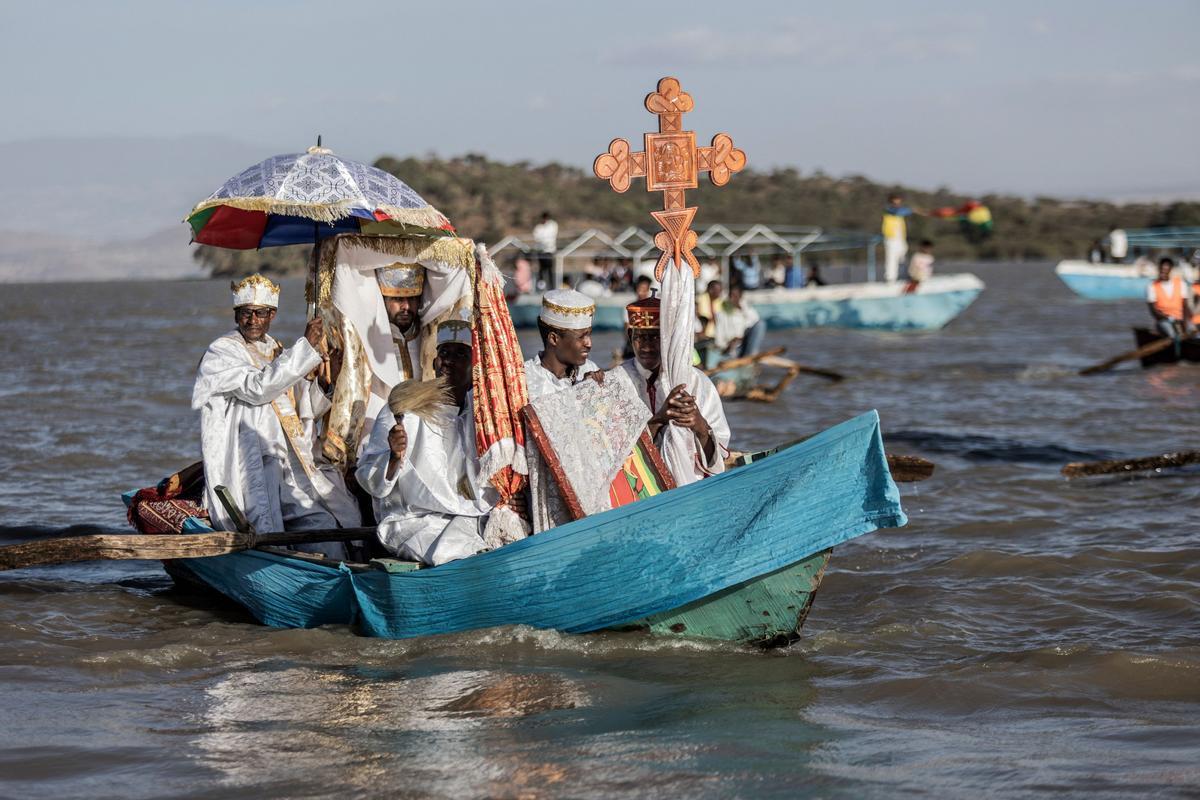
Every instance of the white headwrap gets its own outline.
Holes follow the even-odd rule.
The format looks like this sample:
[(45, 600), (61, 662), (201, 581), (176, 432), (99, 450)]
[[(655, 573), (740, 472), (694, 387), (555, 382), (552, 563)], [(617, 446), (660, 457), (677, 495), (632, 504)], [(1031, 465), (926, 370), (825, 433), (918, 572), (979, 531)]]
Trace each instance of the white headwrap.
[(558, 289), (546, 292), (543, 296), (539, 318), (548, 326), (562, 330), (580, 330), (592, 327), (595, 308), (594, 300), (581, 292), (570, 289)]

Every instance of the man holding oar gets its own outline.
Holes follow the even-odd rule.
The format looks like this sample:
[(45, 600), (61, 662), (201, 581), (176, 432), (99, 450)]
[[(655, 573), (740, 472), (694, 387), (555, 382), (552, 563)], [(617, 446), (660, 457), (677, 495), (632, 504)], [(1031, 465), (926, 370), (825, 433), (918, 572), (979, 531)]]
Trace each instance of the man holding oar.
[[(320, 316), (309, 321), (303, 337), (287, 350), (268, 333), (278, 307), (279, 287), (259, 274), (232, 285), (236, 329), (212, 342), (201, 361), (191, 403), (201, 416), (201, 443), (206, 485), (205, 504), (216, 529), (237, 530), (236, 523), (215, 492), (223, 485), (255, 531), (263, 532), (347, 528), (362, 524), (358, 508), (337, 468), (320, 458), (314, 424), (331, 406), (324, 386), (306, 376), (317, 373), (323, 359), (317, 348), (324, 334)], [(302, 549), (344, 559), (345, 547), (340, 543), (307, 544)]]
[(1175, 265), (1173, 259), (1164, 256), (1159, 262), (1157, 279), (1149, 285), (1146, 296), (1148, 307), (1159, 331), (1165, 336), (1178, 340), (1190, 327), (1192, 305), (1190, 297), (1191, 291), (1181, 275), (1172, 275)]

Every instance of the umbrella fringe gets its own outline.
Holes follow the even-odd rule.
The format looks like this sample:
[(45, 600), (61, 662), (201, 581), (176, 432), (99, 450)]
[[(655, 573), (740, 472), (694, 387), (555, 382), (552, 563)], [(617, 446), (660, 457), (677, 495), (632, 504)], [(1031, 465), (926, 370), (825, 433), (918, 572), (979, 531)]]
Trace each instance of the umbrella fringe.
[[(188, 214), (188, 220), (203, 211), (213, 207), (226, 206), (248, 211), (259, 211), (271, 214), (300, 217), (319, 222), (331, 223), (350, 216), (353, 209), (360, 208), (354, 201), (342, 201), (334, 203), (306, 204), (261, 198), (215, 198), (201, 202)], [(432, 206), (415, 209), (385, 205), (373, 210), (381, 211), (393, 220), (400, 223), (436, 229), (449, 224), (448, 219)]]

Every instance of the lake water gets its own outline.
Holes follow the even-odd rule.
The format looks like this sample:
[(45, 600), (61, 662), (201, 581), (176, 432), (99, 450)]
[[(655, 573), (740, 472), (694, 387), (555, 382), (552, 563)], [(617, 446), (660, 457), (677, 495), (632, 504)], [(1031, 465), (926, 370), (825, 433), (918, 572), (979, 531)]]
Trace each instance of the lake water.
[[(920, 334), (802, 331), (769, 334), (796, 359), (849, 374), (841, 385), (801, 377), (776, 405), (729, 404), (735, 448), (752, 449), (809, 434), (873, 407), (880, 410), (889, 451), (925, 456), (939, 465), (931, 481), (901, 486), (909, 526), (866, 535), (837, 548), (800, 643), (771, 652), (619, 634), (571, 636), (519, 627), (405, 641), (360, 639), (346, 629), (274, 630), (258, 625), (239, 609), (177, 592), (156, 562), (107, 562), (0, 574), (0, 797), (774, 797), (885, 798), (926, 792), (942, 797), (1111, 796), (1200, 797), (1200, 525), (1197, 471), (1067, 481), (1058, 474), (1064, 462), (1196, 448), (1200, 369), (1184, 366), (1079, 377), (1078, 368), (1133, 347), (1129, 326), (1147, 317), (1143, 303), (1095, 304), (1074, 297), (1045, 265), (986, 265), (971, 269), (989, 285), (978, 302), (944, 331)], [(198, 457), (197, 419), (188, 404), (195, 365), (208, 342), (231, 327), (227, 282), (0, 285), (0, 417), (0, 544), (56, 533), (69, 526), (123, 527), (120, 491), (148, 485)], [(301, 333), (301, 284), (289, 281), (273, 333), (288, 341)], [(617, 337), (597, 336), (596, 360), (603, 362)]]

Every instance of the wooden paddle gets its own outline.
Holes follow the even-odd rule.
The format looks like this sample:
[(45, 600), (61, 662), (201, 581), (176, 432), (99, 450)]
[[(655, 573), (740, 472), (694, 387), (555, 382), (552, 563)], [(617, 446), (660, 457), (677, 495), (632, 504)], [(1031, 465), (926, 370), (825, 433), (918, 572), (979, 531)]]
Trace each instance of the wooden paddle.
[(1122, 460), (1111, 460), (1088, 462), (1072, 462), (1063, 467), (1061, 471), (1066, 478), (1124, 473), (1179, 467), (1200, 463), (1200, 451), (1184, 451), (1160, 455)]
[[(782, 346), (748, 356), (733, 358), (722, 361), (712, 368), (705, 370), (706, 375), (711, 376), (719, 372), (749, 365), (760, 361), (773, 366), (779, 366), (779, 364), (771, 364), (770, 360), (784, 353), (786, 348)], [(836, 382), (843, 380), (845, 376), (837, 372), (801, 365), (788, 360), (789, 368), (793, 367), (800, 372), (816, 375)]]
[(0, 571), (36, 566), (94, 560), (148, 559), (153, 560), (211, 557), (269, 545), (284, 546), (306, 543), (355, 540), (374, 537), (376, 529), (371, 527), (340, 529), (282, 532), (258, 534), (230, 531), (216, 531), (211, 533), (154, 535), (140, 534), (103, 534), (43, 539), (0, 547)]
[(1174, 345), (1176, 340), (1172, 338), (1163, 338), (1131, 351), (1126, 352), (1108, 360), (1088, 367), (1079, 371), (1079, 375), (1090, 375), (1106, 371), (1122, 362), (1151, 355)]
[(845, 376), (838, 372), (802, 365), (789, 359), (768, 355), (760, 361), (765, 366), (774, 367), (806, 374), (811, 374), (837, 382), (844, 380)]

